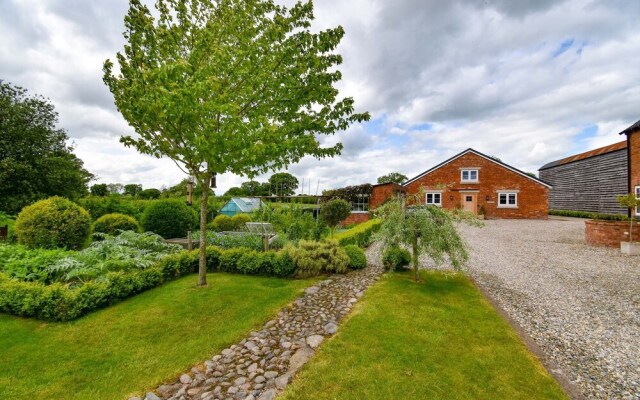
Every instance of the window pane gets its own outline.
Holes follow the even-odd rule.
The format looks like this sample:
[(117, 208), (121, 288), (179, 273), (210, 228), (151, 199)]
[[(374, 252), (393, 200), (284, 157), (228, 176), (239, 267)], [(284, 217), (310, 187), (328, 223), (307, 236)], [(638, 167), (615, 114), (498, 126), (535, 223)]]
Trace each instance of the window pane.
[(507, 204), (507, 195), (505, 194), (499, 194), (499, 204), (503, 205), (506, 204)]
[(440, 193), (436, 193), (435, 195), (434, 193), (434, 203), (439, 204), (441, 203), (441, 195)]
[(427, 203), (429, 204), (433, 203), (433, 194), (429, 193), (427, 195)]
[(469, 171), (462, 171), (462, 179), (465, 180), (469, 180)]
[(516, 203), (516, 195), (514, 194), (509, 194), (509, 196), (508, 200), (510, 205), (515, 205)]
[(472, 196), (466, 196), (466, 202), (472, 202), (473, 200)]
[(470, 180), (477, 180), (477, 171), (473, 170), (475, 171), (470, 171)]

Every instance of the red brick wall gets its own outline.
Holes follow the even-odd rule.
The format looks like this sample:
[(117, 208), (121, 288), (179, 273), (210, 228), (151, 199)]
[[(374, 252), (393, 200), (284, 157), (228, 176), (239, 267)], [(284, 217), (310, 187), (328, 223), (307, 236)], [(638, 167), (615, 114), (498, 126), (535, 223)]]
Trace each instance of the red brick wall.
[(635, 186), (640, 185), (640, 131), (636, 131), (629, 135), (629, 153), (630, 157), (629, 161), (630, 165), (631, 191), (635, 190)]
[(385, 184), (374, 185), (372, 191), (370, 199), (370, 210), (374, 210), (381, 205), (388, 199), (394, 196), (398, 192), (403, 192), (404, 188), (400, 185), (395, 183), (389, 183)]
[[(473, 153), (467, 153), (406, 186), (407, 194), (417, 194), (422, 186), (427, 190), (432, 189), (442, 189), (442, 207), (450, 209), (455, 208), (457, 204), (462, 204), (464, 194), (460, 190), (478, 190), (477, 196), (478, 210), (483, 206), (487, 218), (523, 218), (544, 219), (548, 218), (548, 188), (543, 185)], [(518, 208), (498, 208), (498, 190), (518, 190), (517, 198)], [(461, 183), (461, 168), (478, 168), (478, 183)], [(422, 198), (420, 202), (424, 203), (426, 199)]]
[(367, 212), (352, 212), (347, 218), (339, 223), (339, 226), (343, 226), (352, 224), (365, 222), (369, 220), (369, 213)]
[[(628, 235), (624, 234), (629, 232), (629, 223), (622, 221), (603, 221), (589, 220), (585, 222), (585, 240), (587, 244), (597, 246), (619, 247), (621, 241), (628, 241)], [(634, 241), (638, 241), (640, 238), (640, 226), (635, 223), (633, 227), (633, 235)]]

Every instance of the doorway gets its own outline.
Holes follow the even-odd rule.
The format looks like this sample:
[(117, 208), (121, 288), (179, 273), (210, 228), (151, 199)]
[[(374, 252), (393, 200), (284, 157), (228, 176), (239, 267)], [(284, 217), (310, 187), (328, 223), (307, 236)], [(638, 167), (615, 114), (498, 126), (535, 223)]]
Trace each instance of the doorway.
[(461, 193), (462, 197), (462, 202), (463, 208), (466, 212), (467, 211), (471, 212), (477, 215), (477, 193)]

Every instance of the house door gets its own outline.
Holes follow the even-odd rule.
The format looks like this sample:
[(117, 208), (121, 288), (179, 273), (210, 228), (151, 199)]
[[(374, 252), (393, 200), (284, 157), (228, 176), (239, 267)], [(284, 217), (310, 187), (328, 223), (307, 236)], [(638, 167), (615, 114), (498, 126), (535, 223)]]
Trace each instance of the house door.
[(475, 214), (477, 214), (477, 194), (475, 193), (462, 193), (462, 200), (463, 208), (465, 211), (469, 211)]

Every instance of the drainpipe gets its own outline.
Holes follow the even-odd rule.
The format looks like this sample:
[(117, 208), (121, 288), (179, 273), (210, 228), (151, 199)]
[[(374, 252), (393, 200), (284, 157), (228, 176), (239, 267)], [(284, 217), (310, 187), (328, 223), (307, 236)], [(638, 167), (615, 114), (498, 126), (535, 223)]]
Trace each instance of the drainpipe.
[[(627, 174), (628, 186), (628, 190), (627, 194), (635, 192), (632, 188), (631, 179), (631, 167), (632, 163), (631, 156), (631, 144), (630, 137), (631, 133), (626, 133), (627, 149)], [(630, 207), (627, 211), (629, 219), (630, 218), (631, 218), (632, 209), (631, 211)]]

